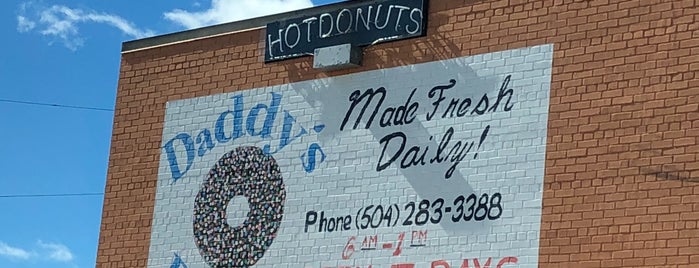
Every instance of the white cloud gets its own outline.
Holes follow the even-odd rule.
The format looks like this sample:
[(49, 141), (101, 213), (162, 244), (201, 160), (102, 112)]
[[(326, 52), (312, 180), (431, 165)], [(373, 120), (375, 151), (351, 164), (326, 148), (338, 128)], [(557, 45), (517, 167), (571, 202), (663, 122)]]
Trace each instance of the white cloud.
[(26, 260), (32, 257), (34, 255), (33, 254), (23, 249), (10, 246), (2, 242), (0, 242), (0, 256), (4, 256), (13, 259)]
[(69, 263), (74, 259), (74, 255), (67, 246), (57, 243), (45, 243), (39, 240), (31, 251), (11, 246), (5, 243), (0, 241), (0, 257), (5, 257), (15, 261), (32, 261), (43, 260), (47, 261)]
[[(127, 36), (138, 39), (155, 35), (154, 31), (137, 27), (131, 22), (117, 15), (105, 13), (84, 9), (71, 8), (63, 5), (54, 5), (50, 7), (39, 7), (31, 1), (20, 4), (17, 19), (17, 31), (21, 33), (35, 31), (45, 36), (52, 37), (56, 41), (63, 43), (68, 49), (75, 50), (84, 44), (84, 40), (79, 31), (79, 25), (91, 23), (108, 25), (117, 29)], [(313, 3), (309, 0), (211, 0), (210, 7), (202, 11), (189, 11), (177, 9), (164, 13), (165, 19), (189, 29), (228, 22), (241, 20), (311, 7)], [(196, 8), (200, 6), (200, 1), (195, 1), (192, 5)]]
[(20, 32), (27, 32), (33, 30), (36, 25), (36, 23), (30, 20), (23, 16), (17, 16), (18, 26), (17, 25), (17, 30)]
[[(18, 32), (25, 32), (30, 31), (36, 28), (42, 35), (48, 36), (56, 38), (71, 50), (75, 50), (82, 45), (84, 41), (79, 32), (78, 25), (82, 23), (92, 23), (105, 24), (113, 27), (119, 30), (126, 35), (133, 38), (142, 38), (151, 36), (155, 34), (153, 31), (139, 28), (127, 20), (116, 15), (87, 10), (75, 9), (60, 5), (55, 5), (48, 8), (33, 8), (32, 2), (28, 2), (21, 5), (19, 11), (22, 14), (17, 17), (18, 21)], [(33, 10), (35, 18), (31, 19), (27, 13)]]
[(211, 0), (211, 7), (207, 10), (196, 12), (191, 12), (178, 9), (164, 13), (165, 18), (189, 29), (222, 23), (247, 19), (267, 15), (285, 12), (310, 7), (314, 4), (309, 0), (240, 0), (236, 1), (228, 0)]
[(45, 257), (51, 260), (61, 262), (68, 262), (72, 261), (74, 257), (71, 251), (65, 245), (54, 243), (45, 243), (39, 240), (38, 244), (45, 252)]

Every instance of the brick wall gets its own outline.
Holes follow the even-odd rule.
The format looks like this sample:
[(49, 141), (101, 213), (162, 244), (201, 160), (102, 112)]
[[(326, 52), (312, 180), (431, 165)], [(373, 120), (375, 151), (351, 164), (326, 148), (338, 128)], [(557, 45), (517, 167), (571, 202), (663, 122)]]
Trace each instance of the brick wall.
[(694, 77), (699, 67), (699, 1), (470, 1), (432, 0), (426, 37), (376, 45), (366, 49), (362, 68), (324, 73), (311, 68), (311, 57), (263, 64), (264, 30), (254, 30), (122, 54), (122, 59), (97, 263), (97, 267), (145, 267), (147, 263), (166, 102), (177, 100), (358, 72), (546, 44), (554, 44), (550, 100), (539, 262), (541, 267), (692, 267), (699, 264), (699, 165), (696, 158), (699, 148), (699, 77)]

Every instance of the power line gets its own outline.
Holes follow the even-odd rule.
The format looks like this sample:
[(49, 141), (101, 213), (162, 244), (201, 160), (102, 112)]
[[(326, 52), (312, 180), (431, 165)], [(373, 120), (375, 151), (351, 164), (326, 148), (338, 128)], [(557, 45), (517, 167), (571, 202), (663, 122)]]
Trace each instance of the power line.
[(20, 194), (4, 195), (0, 195), (0, 198), (28, 198), (49, 197), (71, 197), (92, 196), (100, 196), (105, 195), (102, 193), (63, 193), (59, 194)]
[(49, 103), (33, 102), (29, 101), (25, 101), (6, 99), (0, 99), (0, 102), (11, 103), (30, 105), (47, 106), (60, 108), (64, 108), (81, 109), (86, 110), (105, 111), (112, 112), (115, 110), (113, 109), (94, 107), (81, 106), (69, 105), (59, 104)]

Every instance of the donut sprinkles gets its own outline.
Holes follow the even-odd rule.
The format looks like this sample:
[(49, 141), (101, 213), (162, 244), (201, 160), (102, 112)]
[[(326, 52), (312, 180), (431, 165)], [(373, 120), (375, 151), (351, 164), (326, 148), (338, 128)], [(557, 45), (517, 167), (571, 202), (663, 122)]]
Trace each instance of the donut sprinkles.
[[(281, 224), (286, 193), (280, 169), (274, 158), (263, 153), (261, 148), (249, 146), (241, 146), (223, 155), (209, 172), (195, 199), (193, 227), (194, 238), (200, 254), (211, 267), (250, 267), (262, 258), (265, 252), (271, 245)], [(227, 222), (226, 211), (229, 201), (236, 196), (243, 196), (247, 199), (250, 209), (244, 222), (239, 226), (230, 226)]]

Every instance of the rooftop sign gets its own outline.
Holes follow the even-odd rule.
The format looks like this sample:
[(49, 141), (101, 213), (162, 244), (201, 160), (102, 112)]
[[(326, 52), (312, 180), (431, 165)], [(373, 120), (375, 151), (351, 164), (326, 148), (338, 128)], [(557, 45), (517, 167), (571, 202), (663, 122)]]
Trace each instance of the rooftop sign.
[(366, 1), (345, 7), (332, 12), (288, 19), (267, 24), (266, 35), (265, 62), (270, 62), (313, 54), (314, 49), (349, 43), (355, 46), (364, 46), (380, 42), (397, 40), (421, 36), (425, 34), (426, 20), (425, 15), (427, 0), (379, 0), (377, 1)]

